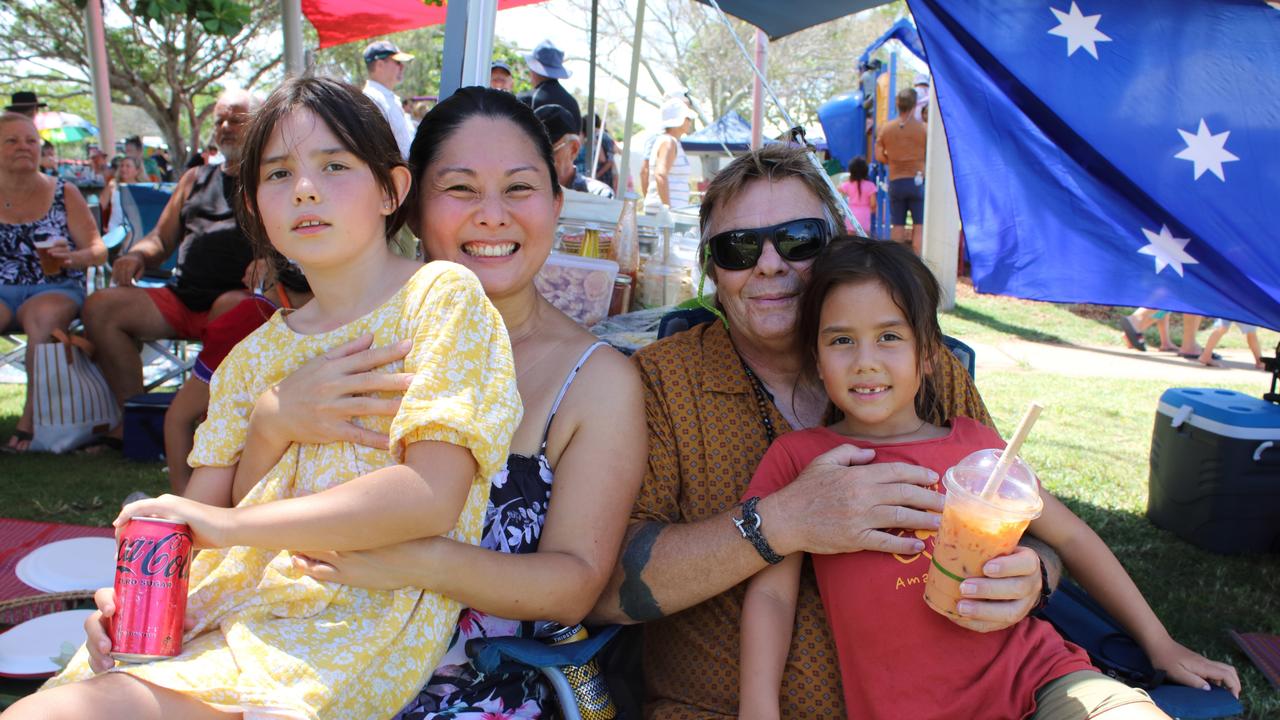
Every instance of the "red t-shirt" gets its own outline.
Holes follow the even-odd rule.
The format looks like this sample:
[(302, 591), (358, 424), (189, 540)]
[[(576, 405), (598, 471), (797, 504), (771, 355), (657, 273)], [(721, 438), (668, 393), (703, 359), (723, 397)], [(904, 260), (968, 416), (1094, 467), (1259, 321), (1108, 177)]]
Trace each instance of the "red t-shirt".
[[(1005, 630), (981, 634), (964, 629), (929, 608), (922, 598), (934, 541), (934, 532), (895, 530), (898, 535), (913, 532), (927, 543), (924, 553), (910, 556), (872, 552), (811, 556), (828, 623), (833, 628), (849, 718), (863, 720), (911, 718), (915, 720), (969, 718), (1019, 720), (1035, 711), (1035, 692), (1046, 683), (1074, 671), (1092, 669), (1085, 651), (1063, 639), (1047, 622), (1030, 617)], [(886, 445), (848, 438), (824, 427), (788, 433), (776, 440), (763, 458), (744, 497), (765, 496), (789, 484), (817, 456), (843, 443), (876, 449), (876, 462), (903, 462), (929, 468), (940, 474), (975, 450), (1005, 445), (995, 431), (968, 418), (958, 417), (947, 437)]]

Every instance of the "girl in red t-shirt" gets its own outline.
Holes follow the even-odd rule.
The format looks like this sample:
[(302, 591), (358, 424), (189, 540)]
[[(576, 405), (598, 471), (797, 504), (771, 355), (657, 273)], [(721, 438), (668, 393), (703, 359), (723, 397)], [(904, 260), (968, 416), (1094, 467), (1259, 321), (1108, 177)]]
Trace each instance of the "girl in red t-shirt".
[[(928, 608), (922, 596), (933, 547), (933, 533), (918, 532), (926, 549), (915, 557), (872, 552), (812, 557), (824, 608), (835, 637), (849, 718), (1082, 718), (1166, 718), (1147, 696), (1095, 671), (1081, 649), (1062, 639), (1048, 623), (1029, 617), (1004, 630), (976, 634)], [(799, 335), (813, 373), (822, 380), (831, 401), (829, 426), (784, 434), (768, 449), (745, 496), (764, 496), (790, 483), (814, 457), (843, 443), (874, 448), (877, 462), (907, 462), (942, 473), (974, 450), (1004, 446), (996, 432), (968, 418), (954, 418), (949, 428), (931, 424), (938, 395), (931, 371), (944, 349), (936, 313), (940, 290), (930, 271), (910, 250), (897, 244), (856, 238), (834, 240), (815, 263), (801, 303)], [(1176, 682), (1207, 689), (1210, 682), (1226, 686), (1238, 696), (1240, 683), (1233, 667), (1206, 659), (1173, 640), (1104, 542), (1070, 510), (1042, 489), (1044, 511), (1028, 530), (1055, 549), (1075, 578), (1135, 637), (1155, 665)], [(740, 718), (778, 718), (780, 682), (791, 638), (802, 558), (798, 552), (753, 577), (747, 590), (742, 618)]]

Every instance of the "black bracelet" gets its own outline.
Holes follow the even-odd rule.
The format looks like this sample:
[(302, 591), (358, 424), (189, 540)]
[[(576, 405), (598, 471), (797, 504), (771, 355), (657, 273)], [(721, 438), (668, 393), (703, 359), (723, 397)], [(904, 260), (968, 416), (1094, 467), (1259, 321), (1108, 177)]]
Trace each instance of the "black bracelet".
[(743, 537), (750, 541), (762, 558), (771, 565), (781, 562), (783, 557), (774, 552), (761, 531), (761, 519), (755, 509), (760, 499), (759, 497), (750, 497), (742, 505), (742, 518), (734, 518), (734, 523)]
[(1047, 567), (1043, 559), (1038, 557), (1040, 575), (1042, 582), (1039, 598), (1028, 614), (1040, 612), (1047, 604), (1053, 590), (1050, 586)]

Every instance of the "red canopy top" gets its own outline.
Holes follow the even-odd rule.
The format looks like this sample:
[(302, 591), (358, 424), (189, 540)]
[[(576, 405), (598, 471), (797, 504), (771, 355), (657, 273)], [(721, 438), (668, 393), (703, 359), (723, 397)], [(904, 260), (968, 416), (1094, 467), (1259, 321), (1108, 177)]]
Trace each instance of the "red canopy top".
[[(421, 0), (363, 0), (356, 4), (348, 0), (301, 0), (302, 11), (318, 32), (320, 49), (392, 33), (445, 23), (447, 6), (425, 5)], [(498, 10), (536, 3), (543, 0), (498, 0)]]

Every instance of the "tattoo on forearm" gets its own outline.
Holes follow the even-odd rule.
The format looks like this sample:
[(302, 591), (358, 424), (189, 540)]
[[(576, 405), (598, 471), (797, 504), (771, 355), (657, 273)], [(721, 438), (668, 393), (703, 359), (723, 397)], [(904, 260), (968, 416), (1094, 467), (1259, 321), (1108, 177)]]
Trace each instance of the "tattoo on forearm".
[(623, 580), (619, 588), (619, 607), (633, 621), (644, 622), (658, 619), (664, 616), (662, 610), (642, 576), (649, 561), (653, 546), (664, 528), (663, 523), (649, 522), (641, 525), (635, 530), (623, 551), (620, 561), (624, 572)]

